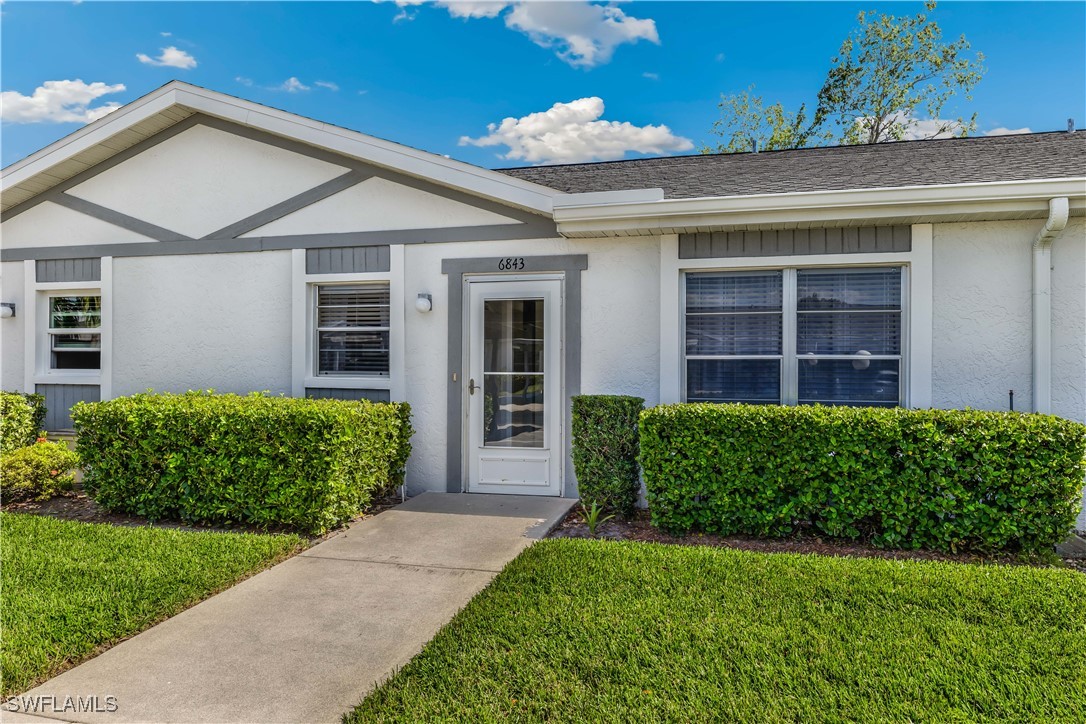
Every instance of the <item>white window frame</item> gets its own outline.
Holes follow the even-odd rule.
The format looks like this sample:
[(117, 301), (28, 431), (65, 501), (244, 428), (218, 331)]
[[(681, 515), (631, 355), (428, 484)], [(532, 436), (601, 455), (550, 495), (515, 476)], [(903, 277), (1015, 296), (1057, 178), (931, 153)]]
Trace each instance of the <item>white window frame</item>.
[[(100, 386), (100, 399), (111, 399), (112, 360), (112, 257), (102, 257), (100, 281), (94, 282), (37, 282), (36, 261), (30, 260), (24, 261), (24, 280), (27, 301), (24, 324), (24, 388), (32, 392), (38, 384), (63, 384), (96, 385)], [(51, 359), (50, 298), (59, 296), (99, 296), (101, 300), (101, 322), (96, 333), (100, 335), (100, 366), (95, 370), (53, 369)]]
[(391, 291), (388, 281), (318, 282), (309, 283), (310, 308), (311, 350), (310, 368), (312, 372), (312, 376), (336, 380), (357, 378), (364, 379), (385, 379), (391, 377), (391, 349), (389, 351), (389, 368), (387, 374), (360, 375), (351, 373), (321, 372), (320, 365), (319, 335), (325, 331), (340, 331), (389, 332), (390, 339), (389, 346), (391, 348), (391, 326), (330, 327), (320, 327), (319, 320), (320, 289), (345, 286), (356, 287), (365, 286), (382, 287), (389, 291), (389, 315), (391, 324)]
[[(799, 271), (810, 269), (843, 270), (869, 268), (898, 268), (900, 272), (901, 297), (899, 353), (895, 355), (885, 354), (874, 354), (864, 357), (853, 354), (818, 354), (813, 359), (824, 360), (893, 360), (899, 363), (899, 392), (897, 405), (906, 405), (907, 376), (905, 367), (908, 359), (907, 350), (909, 268), (907, 264), (882, 262), (878, 263), (839, 265), (815, 264), (797, 264), (785, 267), (765, 266), (735, 268), (685, 270), (682, 274), (680, 289), (681, 324), (680, 337), (683, 342), (681, 373), (682, 400), (687, 401), (687, 361), (691, 359), (771, 359), (780, 361), (780, 398), (777, 404), (792, 406), (799, 404), (799, 383), (798, 322), (801, 312), (798, 308), (797, 288)], [(781, 355), (687, 355), (685, 350), (686, 330), (686, 280), (689, 273), (729, 273), (759, 271), (781, 272), (782, 296)]]
[[(43, 354), (43, 363), (49, 373), (76, 374), (100, 374), (101, 364), (94, 368), (66, 369), (53, 367), (53, 358), (55, 338), (62, 335), (67, 336), (86, 334), (98, 335), (99, 345), (96, 351), (101, 358), (102, 331), (101, 318), (101, 289), (80, 289), (78, 290), (57, 290), (40, 292), (45, 302), (44, 317), (46, 324), (44, 330), (45, 336)], [(99, 326), (92, 328), (52, 328), (53, 315), (52, 306), (52, 300), (66, 297), (94, 297), (99, 299)], [(75, 349), (74, 352), (83, 352), (83, 349)]]
[[(661, 236), (660, 295), (661, 304), (660, 331), (660, 403), (676, 403), (685, 401), (685, 327), (684, 329), (685, 272), (732, 271), (792, 268), (841, 268), (871, 266), (905, 266), (902, 302), (902, 352), (901, 373), (903, 406), (923, 409), (932, 405), (933, 254), (933, 226), (929, 224), (913, 224), (911, 249), (907, 252), (833, 254), (728, 258), (680, 259), (678, 234)], [(794, 345), (794, 330), (786, 329), (784, 333), (791, 337)]]
[[(388, 390), (391, 400), (405, 400), (404, 367), (405, 307), (403, 285), (403, 245), (391, 245), (390, 250), (390, 272), (336, 274), (310, 274), (306, 272), (306, 249), (292, 249), (292, 396), (304, 397), (307, 389), (343, 389)], [(317, 286), (367, 284), (382, 283), (389, 287), (389, 374), (380, 375), (318, 374), (316, 342), (317, 334), (316, 318)]]

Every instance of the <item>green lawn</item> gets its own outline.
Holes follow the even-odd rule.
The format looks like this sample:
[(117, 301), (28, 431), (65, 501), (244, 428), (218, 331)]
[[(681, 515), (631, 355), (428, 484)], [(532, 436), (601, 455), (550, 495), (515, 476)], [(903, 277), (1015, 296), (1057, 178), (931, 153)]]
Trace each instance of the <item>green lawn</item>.
[(301, 538), (294, 536), (193, 532), (151, 528), (132, 528), (68, 521), (33, 515), (0, 514), (0, 583), (3, 587), (0, 602), (2, 692), (5, 696), (25, 690), (95, 652), (98, 647), (117, 642), (292, 554), (304, 544)]
[(1067, 570), (754, 553), (733, 550), (594, 541), (554, 540), (536, 544), (511, 564), (408, 665), (344, 718), (348, 722), (431, 720), (816, 722), (823, 721), (1086, 721), (1086, 576)]

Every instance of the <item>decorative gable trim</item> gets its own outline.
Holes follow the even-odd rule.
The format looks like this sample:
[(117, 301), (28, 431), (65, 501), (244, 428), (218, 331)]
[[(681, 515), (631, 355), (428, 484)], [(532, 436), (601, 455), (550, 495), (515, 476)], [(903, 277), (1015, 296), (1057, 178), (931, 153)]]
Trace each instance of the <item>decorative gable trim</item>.
[[(77, 256), (144, 256), (380, 245), (549, 238), (559, 236), (552, 218), (362, 161), (252, 127), (198, 113), (29, 199), (1, 215), (4, 222), (48, 200), (77, 212), (148, 237), (155, 242), (15, 248), (0, 249), (0, 260), (50, 259)], [(197, 239), (76, 197), (66, 192), (87, 180), (199, 124), (349, 169), (346, 173)], [(241, 236), (374, 177), (506, 217), (513, 223), (483, 225), (249, 237)]]

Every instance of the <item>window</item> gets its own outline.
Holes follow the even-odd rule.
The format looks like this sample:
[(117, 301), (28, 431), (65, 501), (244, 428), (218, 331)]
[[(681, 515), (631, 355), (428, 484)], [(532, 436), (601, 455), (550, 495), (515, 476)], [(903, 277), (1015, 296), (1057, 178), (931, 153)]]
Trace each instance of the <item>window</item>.
[(875, 268), (817, 269), (690, 273), (686, 277), (685, 323), (686, 393), (687, 401), (893, 406), (901, 403), (902, 317), (902, 269), (898, 267)]
[(316, 302), (316, 370), (318, 375), (368, 377), (389, 375), (390, 319), (390, 294), (388, 284), (366, 283), (359, 284), (317, 285), (315, 290)]
[(48, 337), (50, 370), (99, 370), (101, 365), (101, 297), (97, 295), (72, 295), (68, 296), (52, 296), (48, 297), (49, 321)]

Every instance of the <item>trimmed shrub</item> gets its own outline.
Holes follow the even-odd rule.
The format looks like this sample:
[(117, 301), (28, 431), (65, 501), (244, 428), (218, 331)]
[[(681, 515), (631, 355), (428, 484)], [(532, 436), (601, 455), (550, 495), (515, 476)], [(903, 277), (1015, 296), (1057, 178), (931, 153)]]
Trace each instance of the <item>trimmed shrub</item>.
[(17, 449), (34, 443), (39, 428), (35, 426), (35, 417), (34, 410), (26, 397), (20, 392), (0, 392), (0, 454), (11, 453)]
[(105, 509), (140, 515), (152, 519), (178, 519), (193, 523), (242, 523), (262, 526), (283, 525), (316, 535), (358, 515), (376, 496), (401, 484), (411, 445), (410, 407), (405, 403), (374, 403), (370, 402), (188, 392), (184, 394), (142, 394), (95, 403), (78, 403), (71, 411), (85, 472), (83, 487)]
[(789, 407), (731, 404), (664, 405), (642, 413), (640, 424), (641, 458), (654, 525), (673, 532), (701, 531), (721, 534), (786, 535), (805, 525), (834, 538), (868, 539), (880, 547), (961, 550), (1041, 552), (1064, 540), (1074, 522), (1086, 473), (1086, 426), (1056, 416), (964, 410), (921, 410), (808, 406)]
[(79, 463), (78, 455), (63, 442), (51, 442), (41, 437), (35, 444), (22, 447), (0, 457), (0, 468), (5, 502), (16, 502), (24, 500), (46, 500), (65, 490), (71, 489), (74, 479), (71, 472)]
[(645, 401), (638, 397), (613, 395), (580, 395), (572, 397), (572, 455), (580, 497), (628, 516), (634, 511), (640, 488), (638, 457), (638, 420)]
[(47, 412), (46, 399), (44, 395), (33, 393), (21, 393), (31, 407), (33, 418), (33, 427), (35, 434), (45, 430), (45, 423)]

